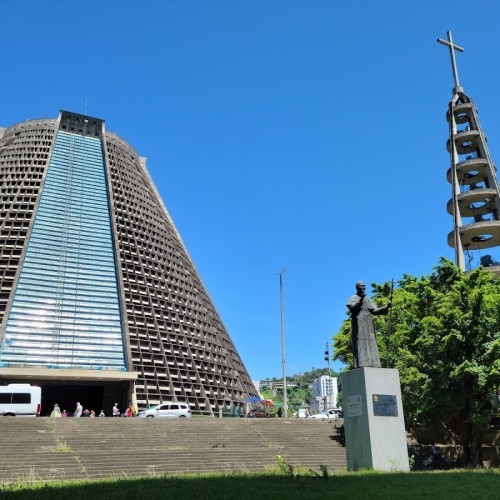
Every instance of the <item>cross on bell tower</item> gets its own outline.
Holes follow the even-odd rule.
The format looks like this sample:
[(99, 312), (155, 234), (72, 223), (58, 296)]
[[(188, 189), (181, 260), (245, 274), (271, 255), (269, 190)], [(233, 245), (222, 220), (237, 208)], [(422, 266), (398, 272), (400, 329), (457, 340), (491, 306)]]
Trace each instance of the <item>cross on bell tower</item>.
[(453, 230), (448, 236), (448, 244), (455, 249), (455, 264), (465, 272), (481, 265), (487, 268), (496, 275), (500, 277), (500, 262), (490, 254), (485, 254), (485, 249), (488, 253), (491, 248), (500, 247), (500, 192), (495, 167), (491, 159), (487, 146), (487, 142), (479, 121), (477, 110), (471, 98), (465, 94), (459, 82), (455, 56), (455, 51), (464, 52), (463, 48), (453, 43), (451, 31), (447, 31), (448, 40), (438, 39), (437, 42), (449, 47), (455, 85), (452, 99), (449, 104), (446, 118), (449, 124), (449, 138), (447, 142), (447, 148), (450, 154), (450, 167), (447, 174), (448, 181), (452, 184), (452, 197), (448, 202), (448, 213), (453, 216)]
[(456, 63), (455, 54), (455, 50), (460, 52), (464, 52), (464, 48), (454, 44), (453, 43), (451, 30), (447, 32), (448, 41), (438, 38), (437, 42), (449, 47), (453, 74), (455, 83), (454, 94), (462, 90), (459, 83), (458, 74)]

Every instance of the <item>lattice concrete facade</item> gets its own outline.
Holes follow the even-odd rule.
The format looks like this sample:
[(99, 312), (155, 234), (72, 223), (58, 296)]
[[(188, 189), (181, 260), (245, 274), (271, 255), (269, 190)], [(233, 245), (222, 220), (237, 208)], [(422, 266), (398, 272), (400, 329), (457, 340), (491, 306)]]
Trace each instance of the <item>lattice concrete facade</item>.
[[(0, 380), (68, 380), (72, 377), (94, 383), (103, 379), (130, 384), (127, 399), (135, 400), (140, 409), (169, 399), (189, 402), (194, 412), (213, 415), (222, 407), (257, 395), (249, 376), (146, 169), (145, 161), (121, 138), (106, 131), (102, 120), (62, 111), (57, 119), (27, 121), (0, 131)], [(110, 272), (110, 254), (115, 270)]]

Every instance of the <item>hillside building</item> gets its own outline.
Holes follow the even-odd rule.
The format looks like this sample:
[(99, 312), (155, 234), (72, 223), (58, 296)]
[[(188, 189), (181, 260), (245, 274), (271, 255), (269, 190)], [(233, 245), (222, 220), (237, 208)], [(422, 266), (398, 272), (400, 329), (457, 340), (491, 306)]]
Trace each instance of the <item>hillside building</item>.
[(338, 399), (338, 383), (336, 377), (324, 376), (320, 376), (313, 381), (313, 400), (311, 406), (311, 410), (316, 411), (320, 411), (329, 408), (336, 408)]

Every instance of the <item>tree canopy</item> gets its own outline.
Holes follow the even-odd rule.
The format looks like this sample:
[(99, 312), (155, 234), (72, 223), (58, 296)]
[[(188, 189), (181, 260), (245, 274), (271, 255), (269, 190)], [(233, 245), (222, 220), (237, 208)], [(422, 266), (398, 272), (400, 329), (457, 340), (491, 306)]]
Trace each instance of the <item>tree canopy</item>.
[[(410, 426), (416, 422), (442, 426), (463, 445), (467, 462), (472, 465), (479, 465), (482, 433), (487, 429), (492, 408), (491, 397), (498, 394), (500, 375), (500, 281), (495, 279), (491, 273), (482, 268), (464, 274), (450, 260), (442, 259), (429, 276), (417, 277), (405, 275), (398, 281), (393, 296), (393, 307), (390, 315), (373, 317), (382, 365), (398, 369), (400, 373), (405, 417)], [(334, 340), (334, 357), (352, 367), (352, 357), (350, 343), (350, 323), (346, 318)], [(385, 305), (390, 300), (391, 282), (373, 285), (373, 300), (379, 305)]]

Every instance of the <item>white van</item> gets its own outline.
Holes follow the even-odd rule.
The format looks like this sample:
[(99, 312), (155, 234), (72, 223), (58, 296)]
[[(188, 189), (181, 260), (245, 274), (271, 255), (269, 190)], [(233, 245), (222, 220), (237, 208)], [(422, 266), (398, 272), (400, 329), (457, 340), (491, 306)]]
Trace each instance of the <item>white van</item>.
[(162, 418), (191, 418), (192, 416), (190, 407), (187, 403), (169, 402), (165, 402), (147, 410), (141, 411), (138, 416), (142, 418), (151, 418), (155, 417)]
[(27, 384), (10, 384), (5, 386), (0, 386), (0, 416), (30, 416), (34, 417), (40, 415), (41, 407), (41, 388)]

